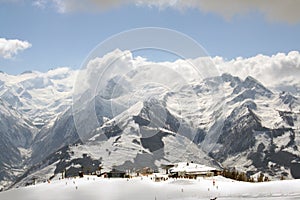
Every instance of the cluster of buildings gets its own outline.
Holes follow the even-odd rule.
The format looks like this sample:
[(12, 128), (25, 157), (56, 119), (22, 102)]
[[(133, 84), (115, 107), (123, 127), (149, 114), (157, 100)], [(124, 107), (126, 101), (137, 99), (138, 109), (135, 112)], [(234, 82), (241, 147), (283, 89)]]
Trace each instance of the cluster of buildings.
[[(99, 166), (99, 169), (90, 175), (95, 175), (99, 177), (108, 178), (126, 178), (139, 177), (148, 176), (156, 182), (167, 180), (170, 178), (182, 178), (195, 179), (198, 177), (210, 177), (220, 175), (222, 174), (222, 171), (215, 168), (204, 165), (191, 162), (180, 162), (175, 164), (163, 165), (161, 167), (160, 173), (158, 173), (152, 169), (148, 167), (143, 168), (138, 170), (126, 171), (114, 167), (109, 171), (104, 171), (102, 166)], [(33, 177), (25, 183), (25, 186), (35, 185), (39, 177)], [(80, 178), (84, 177), (84, 171), (78, 171), (78, 175)], [(62, 179), (66, 178), (65, 169), (61, 177), (58, 179)], [(49, 182), (54, 176), (47, 180)]]
[[(208, 177), (220, 175), (222, 171), (215, 168), (204, 165), (191, 162), (178, 162), (180, 163), (166, 165), (162, 165), (161, 168), (164, 172), (165, 173), (160, 173), (160, 175), (155, 177), (168, 178), (166, 177), (177, 178), (185, 178), (194, 179), (198, 177)], [(146, 167), (145, 168), (138, 170), (137, 170), (133, 173), (129, 173), (125, 171), (119, 169), (113, 168), (111, 171), (102, 173), (98, 171), (96, 172), (97, 176), (100, 176), (106, 178), (128, 178), (136, 176), (146, 176), (155, 174), (153, 169)]]

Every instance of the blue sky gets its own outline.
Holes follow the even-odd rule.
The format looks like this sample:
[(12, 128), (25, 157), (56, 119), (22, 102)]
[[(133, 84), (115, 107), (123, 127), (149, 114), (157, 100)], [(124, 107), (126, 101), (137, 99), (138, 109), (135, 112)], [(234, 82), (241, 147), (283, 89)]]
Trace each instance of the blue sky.
[(300, 51), (300, 25), (298, 16), (295, 16), (296, 20), (290, 22), (288, 19), (270, 20), (265, 13), (254, 9), (244, 14), (240, 12), (234, 13), (228, 18), (222, 13), (204, 10), (192, 6), (183, 10), (177, 9), (171, 6), (166, 6), (162, 8), (158, 6), (138, 5), (131, 3), (114, 6), (92, 11), (84, 10), (72, 10), (62, 11), (50, 3), (40, 6), (33, 5), (31, 1), (16, 0), (12, 2), (0, 0), (0, 37), (8, 40), (15, 39), (29, 42), (31, 46), (19, 51), (8, 58), (0, 55), (0, 70), (10, 74), (17, 74), (27, 70), (47, 71), (51, 68), (65, 66), (73, 68), (79, 68), (83, 61), (91, 50), (98, 44), (114, 34), (134, 28), (149, 27), (161, 27), (173, 29), (188, 35), (194, 39), (204, 47), (211, 56), (220, 56), (226, 59), (231, 59), (237, 57), (251, 57), (259, 54), (272, 55), (280, 52), (287, 53), (293, 50)]

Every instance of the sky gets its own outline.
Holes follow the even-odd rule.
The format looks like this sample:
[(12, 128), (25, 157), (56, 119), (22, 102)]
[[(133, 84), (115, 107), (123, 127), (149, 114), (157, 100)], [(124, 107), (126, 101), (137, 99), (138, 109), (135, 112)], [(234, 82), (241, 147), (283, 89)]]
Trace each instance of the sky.
[(121, 32), (135, 28), (150, 27), (161, 27), (175, 30), (187, 35), (203, 46), (211, 57), (219, 56), (226, 60), (230, 60), (239, 57), (248, 58), (261, 54), (270, 56), (280, 53), (287, 54), (292, 51), (300, 51), (300, 15), (298, 11), (300, 1), (294, 0), (271, 0), (262, 1), (254, 0), (249, 1), (227, 0), (222, 1), (212, 0), (163, 0), (159, 1), (147, 0), (65, 0), (0, 0), (0, 70), (9, 74), (18, 74), (28, 70), (34, 70), (44, 72), (53, 68), (62, 67), (79, 68), (89, 53), (100, 43), (112, 36)]

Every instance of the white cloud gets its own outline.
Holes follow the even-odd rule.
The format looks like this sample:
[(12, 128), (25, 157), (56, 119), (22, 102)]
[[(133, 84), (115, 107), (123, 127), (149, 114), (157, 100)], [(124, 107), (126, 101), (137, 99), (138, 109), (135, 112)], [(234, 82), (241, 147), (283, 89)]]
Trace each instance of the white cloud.
[[(154, 66), (153, 70), (151, 70), (152, 76), (150, 76), (158, 79), (161, 73), (161, 70), (155, 71), (155, 66), (165, 66), (164, 70), (166, 74), (164, 77), (169, 76), (178, 81), (188, 82), (196, 80), (200, 75), (203, 79), (208, 76), (213, 76), (220, 75), (224, 73), (228, 73), (241, 78), (244, 79), (248, 76), (252, 76), (269, 88), (282, 88), (293, 87), (293, 85), (300, 88), (300, 53), (297, 51), (292, 51), (287, 54), (281, 53), (271, 56), (259, 55), (248, 58), (239, 57), (228, 61), (221, 57), (215, 57), (211, 59), (205, 57), (201, 57), (191, 60), (179, 60), (172, 62), (161, 62), (155, 63), (139, 57), (135, 58), (130, 51), (124, 51), (116, 50), (100, 58), (95, 58), (87, 63), (87, 68), (81, 72), (83, 72), (80, 77), (93, 82), (89, 82), (86, 86), (90, 88), (95, 87), (99, 88), (104, 87), (106, 82), (117, 74), (125, 74), (130, 71), (141, 67)], [(78, 82), (82, 88), (85, 81), (82, 80)], [(166, 78), (165, 82), (172, 82)], [(194, 66), (198, 67), (196, 72)], [(214, 62), (215, 66), (211, 66)], [(100, 79), (102, 82), (98, 82)]]
[(208, 12), (217, 14), (227, 19), (233, 18), (233, 16), (245, 14), (249, 12), (259, 12), (263, 14), (268, 20), (273, 21), (279, 21), (291, 23), (296, 23), (300, 22), (300, 12), (297, 10), (300, 6), (300, 1), (294, 0), (284, 0), (286, 1), (278, 0), (222, 0), (223, 1), (217, 0), (164, 0), (160, 1), (150, 0), (144, 0), (143, 3), (147, 3), (151, 5), (157, 5), (161, 7), (173, 7), (179, 9), (196, 8), (204, 12)]
[[(194, 8), (206, 13), (213, 13), (221, 16), (227, 19), (229, 19), (237, 15), (243, 15), (252, 12), (258, 12), (265, 16), (267, 20), (285, 22), (292, 24), (296, 23), (300, 23), (300, 12), (298, 11), (300, 6), (300, 1), (296, 0), (221, 0), (162, 0), (92, 0), (84, 0), (86, 1), (78, 0), (34, 0), (33, 5), (41, 8), (50, 7), (55, 7), (59, 12), (64, 13), (80, 11), (93, 12), (101, 11), (127, 4), (134, 4), (140, 6), (153, 6), (162, 9), (168, 7), (180, 10), (186, 10), (184, 9)], [(0, 2), (22, 2), (25, 0), (0, 0)]]
[(254, 57), (248, 58), (242, 58), (240, 57), (229, 61), (225, 61), (222, 57), (216, 57), (213, 59), (221, 73), (229, 73), (238, 76), (243, 79), (248, 76), (251, 76), (258, 80), (267, 86), (272, 87), (278, 86), (284, 84), (289, 84), (291, 85), (300, 83), (299, 76), (300, 78), (300, 53), (297, 51), (292, 51), (287, 54), (279, 53), (275, 55), (271, 56), (258, 55)]
[(23, 41), (15, 39), (9, 40), (4, 38), (0, 38), (0, 56), (6, 59), (9, 59), (18, 54), (19, 52), (31, 47), (32, 46), (29, 42), (25, 41)]
[[(300, 1), (296, 0), (263, 0), (265, 1), (257, 0), (185, 0), (159, 0), (161, 1), (153, 0), (84, 0), (86, 1), (78, 0), (48, 0), (48, 2), (51, 2), (58, 8), (59, 12), (90, 11), (100, 11), (108, 9), (126, 4), (133, 4), (145, 6), (153, 6), (161, 8), (171, 7), (176, 9), (183, 10), (190, 8), (194, 8), (198, 9), (203, 12), (210, 13), (214, 13), (219, 15), (227, 19), (229, 19), (234, 16), (243, 14), (251, 12), (258, 12), (263, 14), (268, 20), (273, 21), (279, 21), (291, 23), (296, 23), (300, 22), (300, 12), (298, 11), (300, 6)], [(45, 0), (35, 0), (38, 2), (45, 2)]]
[[(137, 2), (134, 0), (84, 0), (86, 1), (78, 0), (47, 0), (48, 4), (52, 4), (53, 6), (57, 8), (58, 12), (63, 13), (74, 12), (78, 11), (93, 12), (101, 11), (126, 4), (133, 3)], [(42, 1), (44, 6), (45, 5), (46, 5), (45, 0), (35, 0), (39, 5)]]
[[(73, 96), (74, 103), (72, 108), (77, 111), (81, 109), (84, 102), (88, 102), (95, 97), (96, 94), (105, 97), (111, 96), (118, 97), (118, 93), (127, 93), (126, 103), (123, 98), (117, 98), (110, 105), (114, 113), (119, 113), (124, 111), (124, 107), (132, 105), (138, 101), (149, 97), (149, 94), (161, 95), (166, 90), (173, 91), (186, 85), (186, 83), (197, 81), (199, 74), (190, 63), (194, 64), (199, 68), (200, 72), (206, 73), (213, 68), (211, 60), (201, 57), (191, 60), (179, 60), (172, 62), (162, 62), (154, 63), (140, 57), (134, 57), (130, 51), (122, 51), (117, 49), (101, 57), (92, 58), (85, 63), (84, 68), (79, 71), (74, 87)], [(250, 75), (261, 82), (270, 89), (277, 89), (291, 92), (295, 95), (299, 95), (300, 71), (300, 52), (294, 51), (287, 54), (279, 53), (273, 56), (258, 55), (250, 58), (238, 58), (228, 61), (225, 60), (221, 57), (216, 57), (212, 59), (221, 73), (229, 73), (243, 79)], [(82, 112), (89, 112), (92, 121), (96, 124), (89, 124), (90, 127), (98, 126), (96, 117), (90, 109)], [(113, 78), (122, 87), (116, 87), (109, 81)], [(219, 93), (215, 93), (213, 98), (219, 98), (223, 96)], [(296, 88), (292, 88), (290, 83), (294, 83), (298, 84)], [(76, 115), (77, 119), (74, 120), (80, 120), (80, 115)], [(151, 86), (156, 85), (154, 91)], [(162, 86), (159, 90), (156, 86)], [(113, 87), (107, 87), (108, 84)], [(78, 127), (80, 129), (87, 127)]]
[(47, 1), (48, 0), (37, 0), (32, 3), (32, 4), (37, 7), (43, 9), (46, 7)]
[[(90, 61), (87, 66), (87, 70), (90, 76), (97, 76), (103, 72), (99, 72), (95, 73), (95, 69), (101, 69), (109, 63), (113, 63), (105, 72), (111, 74), (116, 74), (134, 69), (138, 66), (145, 66), (153, 64), (158, 64), (162, 66), (166, 66), (178, 72), (178, 74), (184, 75), (186, 77), (190, 77), (197, 72), (193, 71), (193, 66), (200, 66), (204, 69), (198, 69), (198, 71), (212, 75), (212, 76), (217, 75), (217, 72), (208, 73), (209, 70), (213, 70), (211, 65), (214, 63), (218, 74), (229, 73), (244, 79), (248, 76), (254, 77), (267, 86), (272, 86), (283, 81), (292, 80), (300, 83), (300, 52), (296, 51), (292, 51), (286, 54), (282, 53), (277, 53), (276, 55), (268, 56), (260, 54), (254, 57), (246, 58), (239, 57), (231, 60), (227, 60), (218, 56), (211, 59), (207, 57), (201, 57), (191, 60), (177, 60), (173, 62), (161, 62), (155, 63), (140, 57), (134, 58), (130, 51), (122, 51), (118, 49), (107, 54), (102, 58), (96, 58)], [(106, 79), (110, 79), (112, 77), (105, 77)]]

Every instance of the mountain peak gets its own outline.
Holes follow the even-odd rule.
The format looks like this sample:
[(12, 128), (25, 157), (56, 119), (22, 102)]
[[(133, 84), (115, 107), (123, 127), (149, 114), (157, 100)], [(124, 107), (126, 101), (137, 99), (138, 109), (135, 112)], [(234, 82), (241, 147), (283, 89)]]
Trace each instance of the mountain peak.
[(243, 82), (243, 86), (246, 88), (250, 89), (254, 89), (254, 88), (259, 92), (262, 94), (267, 96), (270, 97), (273, 93), (268, 89), (260, 82), (256, 79), (251, 76), (247, 76), (245, 80)]
[(279, 97), (284, 104), (288, 105), (288, 107), (292, 110), (294, 107), (295, 105), (297, 108), (297, 103), (299, 99), (288, 92), (281, 92), (279, 95)]
[(234, 87), (242, 82), (240, 78), (236, 76), (234, 76), (228, 73), (225, 73), (221, 75), (222, 80), (225, 82), (230, 82), (231, 87)]
[(284, 91), (280, 93), (280, 97), (283, 101), (285, 104), (289, 103), (294, 100), (297, 100), (297, 98), (288, 92), (284, 92)]
[(247, 76), (244, 81), (244, 83), (250, 86), (252, 86), (261, 85), (262, 87), (262, 83), (261, 83), (256, 79), (251, 76)]
[(30, 70), (27, 70), (23, 72), (19, 75), (29, 74), (32, 74), (34, 72)]

